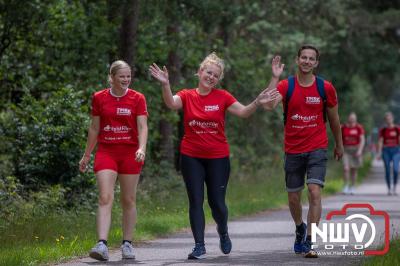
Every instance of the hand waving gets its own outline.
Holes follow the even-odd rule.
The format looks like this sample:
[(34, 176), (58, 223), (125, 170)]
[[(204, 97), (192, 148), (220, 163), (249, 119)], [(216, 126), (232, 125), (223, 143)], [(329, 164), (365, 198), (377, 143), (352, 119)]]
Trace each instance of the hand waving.
[(257, 99), (256, 99), (258, 103), (263, 105), (264, 104), (275, 101), (280, 95), (280, 94), (275, 87), (275, 89), (271, 89), (267, 88), (258, 95)]
[(275, 78), (279, 78), (283, 71), (285, 65), (281, 63), (281, 57), (279, 56), (275, 56), (272, 61), (272, 76)]
[(169, 82), (169, 77), (167, 68), (164, 65), (162, 71), (157, 64), (153, 63), (149, 68), (149, 70), (152, 76), (162, 84), (168, 84)]

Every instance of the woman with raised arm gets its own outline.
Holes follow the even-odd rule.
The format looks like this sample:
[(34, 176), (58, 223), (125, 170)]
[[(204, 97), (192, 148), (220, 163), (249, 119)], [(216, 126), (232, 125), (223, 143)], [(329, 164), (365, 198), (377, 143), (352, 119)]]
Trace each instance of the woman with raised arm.
[[(229, 146), (225, 134), (225, 115), (226, 111), (234, 115), (245, 118), (254, 113), (259, 105), (275, 100), (279, 93), (275, 89), (265, 90), (258, 95), (254, 101), (247, 105), (243, 105), (239, 102), (226, 90), (216, 88), (219, 81), (223, 78), (224, 68), (224, 62), (214, 52), (206, 57), (200, 65), (197, 74), (199, 79), (197, 88), (184, 89), (173, 95), (170, 87), (168, 73), (165, 65), (162, 70), (154, 63), (149, 69), (152, 76), (162, 84), (162, 94), (165, 104), (171, 109), (175, 110), (182, 109), (184, 116), (184, 134), (181, 144), (181, 169), (189, 200), (189, 215), (192, 232), (194, 237), (195, 245), (192, 252), (188, 255), (188, 259), (202, 259), (206, 253), (204, 238), (205, 221), (203, 208), (204, 194), (204, 183), (207, 187), (208, 202), (214, 219), (217, 224), (217, 230), (220, 240), (220, 248), (223, 254), (230, 254), (232, 245), (228, 232), (228, 210), (225, 202), (225, 198), (230, 171)], [(283, 65), (273, 64), (273, 75), (279, 76), (283, 70)], [(275, 88), (276, 83), (269, 84), (268, 88)], [(275, 60), (279, 60), (278, 56)]]
[(90, 257), (103, 261), (108, 260), (107, 240), (111, 222), (111, 213), (114, 195), (114, 189), (117, 178), (119, 180), (121, 192), (121, 203), (123, 212), (122, 225), (123, 238), (121, 247), (122, 259), (135, 259), (132, 243), (132, 235), (136, 220), (136, 190), (141, 170), (145, 157), (148, 132), (147, 123), (147, 109), (144, 95), (132, 89), (128, 88), (131, 82), (131, 67), (125, 62), (120, 60), (112, 63), (109, 73), (110, 88), (95, 92), (92, 98), (92, 120), (89, 129), (85, 152), (79, 164), (80, 171), (86, 171), (93, 150), (98, 142), (94, 163), (94, 171), (96, 176), (99, 194), (97, 217), (97, 225), (98, 241), (90, 252)]

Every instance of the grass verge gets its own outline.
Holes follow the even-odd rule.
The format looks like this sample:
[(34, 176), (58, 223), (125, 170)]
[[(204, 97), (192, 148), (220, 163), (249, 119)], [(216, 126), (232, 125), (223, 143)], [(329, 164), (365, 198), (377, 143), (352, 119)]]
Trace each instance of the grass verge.
[[(3, 246), (0, 250), (0, 265), (34, 265), (46, 263), (52, 263), (64, 261), (76, 256), (85, 256), (96, 240), (95, 227), (95, 205), (93, 211), (57, 211), (49, 210), (45, 216), (41, 215), (30, 220), (15, 221), (11, 226), (0, 223), (0, 242)], [(187, 198), (183, 183), (180, 177), (176, 176), (167, 180), (144, 182), (140, 184), (138, 196), (138, 221), (135, 233), (135, 241), (142, 241), (174, 232), (180, 229), (189, 227), (188, 215)], [(283, 169), (279, 166), (260, 170), (253, 173), (241, 173), (237, 171), (233, 173), (228, 187), (227, 202), (230, 214), (230, 219), (241, 216), (255, 213), (260, 211), (283, 206), (287, 204), (287, 195), (284, 188)], [(329, 164), (324, 195), (328, 195), (340, 191), (342, 187), (342, 177), (341, 164), (334, 162)], [(113, 210), (113, 219), (109, 239), (109, 246), (114, 247), (119, 246), (122, 235), (120, 224), (121, 211), (117, 198)], [(360, 175), (365, 175), (370, 167), (368, 163), (360, 170)], [(212, 220), (208, 206), (205, 207), (207, 223)]]
[(400, 265), (400, 239), (398, 235), (397, 238), (392, 240), (390, 243), (390, 248), (388, 253), (382, 256), (375, 256), (371, 258), (365, 259), (362, 265), (367, 266), (374, 266), (378, 265), (381, 266), (389, 266)]

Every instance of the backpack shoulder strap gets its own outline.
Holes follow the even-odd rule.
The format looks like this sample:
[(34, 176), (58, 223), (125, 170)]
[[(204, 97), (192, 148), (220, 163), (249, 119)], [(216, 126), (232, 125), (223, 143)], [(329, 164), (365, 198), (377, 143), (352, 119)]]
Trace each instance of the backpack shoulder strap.
[(288, 79), (288, 89), (285, 97), (284, 110), (284, 124), (286, 124), (287, 118), (288, 108), (288, 104), (293, 93), (295, 85), (295, 80), (294, 76), (289, 76)]
[(327, 120), (326, 114), (327, 110), (326, 109), (326, 105), (327, 99), (324, 86), (324, 79), (319, 76), (316, 76), (317, 89), (319, 94), (323, 101), (323, 114), (324, 122), (328, 121)]

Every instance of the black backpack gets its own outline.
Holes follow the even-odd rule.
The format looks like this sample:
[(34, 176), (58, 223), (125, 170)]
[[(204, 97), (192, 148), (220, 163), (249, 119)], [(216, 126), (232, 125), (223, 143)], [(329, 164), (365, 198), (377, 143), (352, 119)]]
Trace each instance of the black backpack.
[[(295, 77), (293, 76), (289, 76), (288, 79), (288, 89), (286, 94), (286, 98), (284, 106), (284, 114), (283, 112), (284, 118), (284, 124), (286, 124), (287, 118), (288, 108), (288, 104), (292, 95), (293, 95), (294, 90), (295, 86)], [(326, 122), (326, 105), (327, 99), (324, 86), (324, 79), (318, 76), (316, 76), (317, 89), (319, 94), (323, 101), (323, 114), (324, 122)]]

